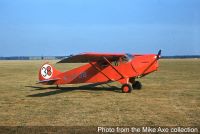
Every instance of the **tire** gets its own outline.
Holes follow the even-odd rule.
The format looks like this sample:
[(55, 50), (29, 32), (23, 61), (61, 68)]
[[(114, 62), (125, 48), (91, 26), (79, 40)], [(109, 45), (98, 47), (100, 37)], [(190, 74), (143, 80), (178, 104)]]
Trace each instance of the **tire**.
[(142, 86), (141, 82), (137, 81), (135, 81), (132, 85), (133, 90), (134, 89), (136, 89), (140, 90), (142, 87)]
[(132, 84), (123, 84), (121, 90), (122, 88), (122, 93), (131, 93), (132, 89), (133, 89), (131, 85)]

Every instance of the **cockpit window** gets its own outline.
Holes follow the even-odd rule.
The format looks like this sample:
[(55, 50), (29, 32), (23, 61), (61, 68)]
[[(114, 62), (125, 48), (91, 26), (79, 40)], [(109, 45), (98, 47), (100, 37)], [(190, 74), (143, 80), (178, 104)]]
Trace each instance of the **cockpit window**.
[[(133, 55), (131, 54), (127, 54), (129, 53), (126, 54), (122, 57), (118, 58), (120, 59), (114, 59), (111, 61), (109, 62), (114, 66), (118, 66), (122, 63), (125, 63), (131, 61), (133, 59)], [(103, 61), (101, 63), (100, 61), (100, 66), (105, 67), (109, 66), (109, 64), (107, 62)]]
[(127, 53), (122, 59), (123, 62), (128, 62), (132, 60), (133, 56), (133, 55)]

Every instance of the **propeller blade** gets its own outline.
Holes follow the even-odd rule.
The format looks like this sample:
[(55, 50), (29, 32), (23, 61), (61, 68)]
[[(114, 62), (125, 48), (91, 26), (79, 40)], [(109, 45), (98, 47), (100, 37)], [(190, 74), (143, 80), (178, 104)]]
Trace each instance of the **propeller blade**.
[(159, 50), (157, 56), (157, 61), (160, 57), (161, 55), (161, 51), (163, 50)]

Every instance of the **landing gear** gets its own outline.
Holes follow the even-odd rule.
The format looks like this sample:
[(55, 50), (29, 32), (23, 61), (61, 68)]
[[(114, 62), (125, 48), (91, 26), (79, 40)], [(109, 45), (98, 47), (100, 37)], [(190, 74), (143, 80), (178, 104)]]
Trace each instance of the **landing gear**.
[(135, 78), (132, 78), (128, 79), (122, 79), (119, 81), (122, 85), (122, 87), (121, 88), (123, 93), (130, 93), (133, 89), (138, 90), (142, 88), (142, 86), (141, 82), (137, 81), (135, 81)]
[(137, 81), (136, 81), (132, 83), (132, 88), (135, 89), (136, 89), (140, 90), (142, 87), (142, 86), (141, 82)]
[(133, 89), (131, 84), (123, 84), (121, 90), (122, 88), (122, 92), (125, 93), (131, 93), (132, 89)]

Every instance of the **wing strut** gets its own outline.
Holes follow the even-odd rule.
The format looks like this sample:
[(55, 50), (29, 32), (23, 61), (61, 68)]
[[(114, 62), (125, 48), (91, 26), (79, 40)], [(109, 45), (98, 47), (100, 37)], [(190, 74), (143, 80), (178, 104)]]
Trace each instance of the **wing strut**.
[(107, 58), (103, 57), (106, 62), (119, 74), (122, 78), (125, 78), (113, 65), (109, 62)]
[(138, 77), (140, 77), (144, 76), (144, 73), (158, 60), (156, 58), (148, 67), (144, 69), (144, 71), (140, 74), (142, 75)]
[(91, 62), (90, 63), (95, 69), (101, 73), (108, 79), (111, 81), (113, 81), (113, 80), (109, 78), (106, 74), (101, 71), (101, 69), (96, 66)]
[(134, 70), (137, 75), (138, 75), (138, 73), (135, 68), (133, 64), (131, 64), (132, 69)]

